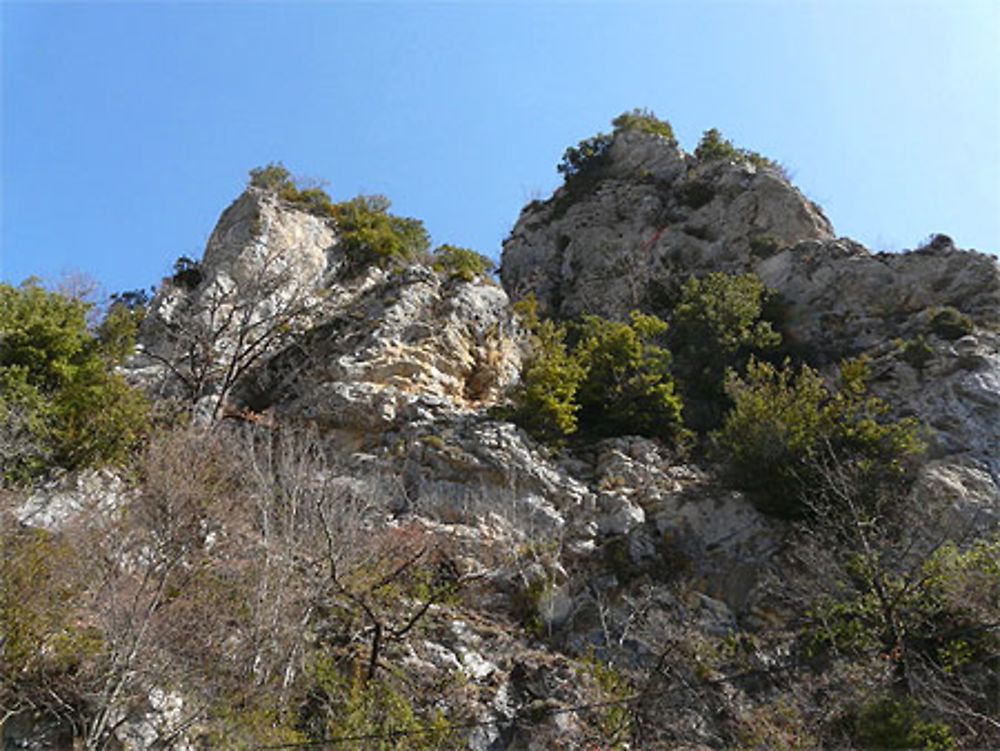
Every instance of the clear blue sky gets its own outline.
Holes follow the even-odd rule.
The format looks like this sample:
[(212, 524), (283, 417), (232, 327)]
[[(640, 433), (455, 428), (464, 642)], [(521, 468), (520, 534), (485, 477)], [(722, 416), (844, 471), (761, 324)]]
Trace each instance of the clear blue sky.
[(362, 192), (386, 194), (398, 213), (423, 218), (435, 241), (468, 245), (494, 256), (526, 200), (548, 194), (560, 180), (554, 168), (565, 147), (604, 128), (621, 110), (646, 106), (670, 121), (688, 151), (708, 127), (786, 164), (805, 193), (823, 205), (839, 234), (853, 236), (875, 250), (912, 248), (931, 232), (948, 232), (960, 246), (996, 253), (1000, 245), (1000, 4), (997, 0), (688, 2), (338, 3), (2, 3), (2, 279), (16, 282), (33, 273), (52, 281), (66, 270), (87, 271), (111, 291), (155, 284), (180, 254), (199, 255), (220, 212), (243, 188), (249, 167), (280, 159), (295, 173), (326, 179), (336, 200)]

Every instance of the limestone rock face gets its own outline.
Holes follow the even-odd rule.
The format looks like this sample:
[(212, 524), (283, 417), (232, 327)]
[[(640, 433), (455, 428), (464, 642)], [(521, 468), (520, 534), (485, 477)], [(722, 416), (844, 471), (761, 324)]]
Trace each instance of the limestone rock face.
[(957, 250), (946, 240), (911, 252), (873, 254), (859, 244), (847, 239), (825, 242), (803, 242), (749, 266), (770, 287), (778, 291), (788, 305), (787, 333), (821, 355), (832, 357), (867, 350), (890, 339), (931, 333), (931, 318), (937, 309), (951, 306), (971, 316), (979, 326), (996, 326), (1000, 321), (1000, 269), (994, 257), (972, 251)]
[(723, 162), (700, 164), (663, 137), (630, 131), (617, 136), (609, 152), (609, 164), (581, 188), (581, 180), (571, 180), (548, 200), (527, 205), (503, 247), (501, 277), (508, 292), (514, 300), (532, 291), (548, 312), (567, 317), (589, 312), (619, 318), (634, 307), (649, 307), (659, 293), (676, 287), (690, 275), (719, 270), (742, 271), (760, 257), (803, 240), (827, 241), (833, 237), (831, 225), (820, 209), (772, 170)]
[(206, 402), (213, 413), (245, 407), (260, 410), (280, 403), (284, 411), (335, 422), (375, 422), (414, 398), (443, 399), (458, 407), (493, 401), (519, 371), (520, 351), (514, 340), (516, 330), (503, 289), (489, 280), (450, 280), (419, 263), (402, 270), (351, 266), (334, 222), (299, 209), (262, 190), (249, 189), (222, 214), (196, 270), (166, 281), (154, 300), (140, 338), (139, 354), (128, 364), (132, 376), (167, 392)]

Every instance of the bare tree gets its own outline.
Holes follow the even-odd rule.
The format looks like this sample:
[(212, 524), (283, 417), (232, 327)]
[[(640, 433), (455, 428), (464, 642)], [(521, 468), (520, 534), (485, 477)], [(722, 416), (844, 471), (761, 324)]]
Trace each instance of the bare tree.
[(285, 348), (306, 328), (321, 305), (322, 295), (315, 282), (275, 250), (267, 248), (252, 260), (235, 264), (230, 274), (219, 270), (204, 278), (200, 273), (182, 278), (176, 275), (167, 293), (176, 295), (187, 279), (193, 286), (175, 308), (159, 316), (156, 324), (162, 328), (162, 338), (145, 353), (164, 365), (181, 384), (188, 399), (193, 403), (206, 396), (214, 397), (210, 416), (213, 421), (219, 419), (236, 385), (265, 358)]

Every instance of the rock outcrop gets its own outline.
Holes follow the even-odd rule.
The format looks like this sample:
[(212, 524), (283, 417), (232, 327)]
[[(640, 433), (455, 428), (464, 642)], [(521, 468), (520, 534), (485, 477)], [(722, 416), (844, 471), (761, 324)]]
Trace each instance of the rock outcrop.
[[(845, 357), (868, 356), (873, 364), (876, 391), (896, 407), (898, 414), (915, 415), (933, 431), (929, 437), (937, 460), (926, 481), (938, 485), (945, 474), (954, 504), (1000, 519), (1000, 466), (998, 462), (1000, 379), (997, 329), (1000, 324), (1000, 267), (993, 256), (955, 248), (950, 238), (936, 234), (925, 246), (911, 252), (874, 254), (851, 238), (837, 238), (821, 209), (801, 194), (777, 170), (736, 159), (701, 163), (661, 136), (633, 132), (619, 135), (609, 150), (609, 162), (580, 189), (571, 179), (548, 199), (527, 205), (503, 247), (501, 277), (513, 298), (532, 292), (546, 311), (567, 318), (586, 313), (622, 318), (633, 308), (663, 314), (685, 279), (715, 271), (756, 273), (779, 296), (783, 307), (783, 335), (814, 365), (830, 367)], [(973, 325), (964, 335), (941, 329), (935, 322), (943, 310), (968, 315)]]
[[(470, 718), (468, 749), (586, 747), (593, 727), (567, 708), (592, 702), (598, 679), (580, 667), (580, 656), (649, 672), (648, 692), (662, 722), (650, 735), (650, 748), (727, 747), (721, 727), (751, 689), (708, 674), (694, 645), (729, 634), (740, 624), (763, 631), (783, 616), (773, 583), (783, 580), (789, 524), (765, 516), (709, 464), (699, 464), (655, 440), (626, 435), (554, 450), (540, 445), (496, 410), (518, 378), (526, 341), (509, 301), (533, 292), (544, 311), (564, 319), (588, 313), (623, 319), (634, 308), (662, 315), (688, 277), (716, 271), (754, 272), (781, 297), (783, 336), (810, 363), (828, 371), (843, 357), (867, 356), (877, 392), (902, 416), (915, 415), (928, 427), (931, 450), (915, 491), (928, 507), (938, 506), (955, 531), (1000, 523), (1000, 272), (993, 257), (957, 249), (942, 235), (913, 253), (875, 254), (834, 232), (823, 212), (774, 169), (740, 160), (701, 162), (661, 136), (630, 130), (616, 136), (598, 173), (569, 181), (549, 199), (527, 205), (503, 247), (502, 287), (485, 276), (463, 281), (420, 261), (398, 266), (354, 263), (335, 220), (251, 187), (223, 213), (201, 259), (163, 282), (125, 372), (152, 394), (185, 401), (205, 421), (235, 418), (256, 423), (270, 441), (299, 429), (323, 435), (337, 482), (378, 498), (369, 531), (409, 524), (450, 541), (455, 575), (473, 583), (463, 609), (428, 607), (418, 638), (396, 644), (390, 657), (432, 695), (442, 675), (457, 676)], [(39, 488), (17, 507), (18, 522), (57, 533), (82, 511), (111, 514), (129, 501), (126, 482), (109, 474), (63, 477)], [(154, 686), (114, 733), (122, 749), (154, 748), (166, 737), (187, 737), (179, 726), (184, 686)], [(31, 720), (19, 715), (4, 730), (31, 739)], [(748, 674), (779, 658), (750, 650)], [(323, 625), (309, 623), (308, 640), (320, 641)], [(654, 681), (671, 681), (669, 700)]]

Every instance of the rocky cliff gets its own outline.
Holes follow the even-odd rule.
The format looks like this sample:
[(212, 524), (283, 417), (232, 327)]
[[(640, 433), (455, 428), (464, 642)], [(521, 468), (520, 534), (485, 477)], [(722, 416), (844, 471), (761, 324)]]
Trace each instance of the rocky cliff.
[[(632, 308), (660, 315), (688, 277), (714, 271), (753, 272), (781, 296), (783, 336), (815, 366), (828, 370), (845, 356), (868, 356), (876, 390), (899, 416), (915, 416), (928, 427), (931, 450), (915, 491), (927, 506), (945, 506), (955, 528), (985, 530), (1000, 519), (1000, 270), (992, 256), (957, 249), (942, 234), (911, 253), (874, 254), (850, 239), (836, 238), (828, 218), (777, 170), (740, 160), (698, 160), (664, 136), (629, 130), (616, 135), (600, 172), (525, 207), (502, 250), (501, 286), (487, 277), (456, 279), (424, 262), (358, 265), (350, 262), (337, 221), (260, 188), (250, 188), (224, 212), (196, 269), (164, 282), (152, 304), (128, 372), (152, 394), (189, 402), (205, 422), (243, 421), (279, 439), (294, 429), (322, 434), (330, 472), (374, 513), (370, 535), (418, 522), (424, 534), (450, 540), (455, 576), (470, 583), (464, 600), (433, 605), (416, 636), (386, 646), (384, 660), (411, 673), (420, 707), (441, 675), (461, 676), (462, 715), (461, 748), (576, 748), (633, 737), (640, 748), (731, 748), (752, 718), (781, 725), (772, 709), (777, 683), (725, 678), (713, 638), (782, 630), (792, 616), (780, 582), (792, 576), (788, 550), (795, 526), (763, 515), (707, 461), (694, 462), (660, 442), (631, 435), (580, 443), (555, 451), (539, 444), (496, 411), (517, 379), (529, 342), (510, 306), (529, 291), (557, 319), (588, 313), (622, 320)], [(57, 530), (97, 496), (121, 505), (120, 479), (94, 477), (53, 482), (21, 504), (21, 522)], [(148, 702), (125, 709), (116, 742), (123, 748), (165, 748), (182, 734), (191, 749), (199, 744), (198, 725), (172, 727), (183, 712)], [(786, 644), (748, 647), (739, 669), (748, 676), (780, 663)], [(633, 707), (639, 695), (645, 711), (607, 731), (609, 706)], [(616, 686), (592, 666), (607, 660), (633, 681)], [(314, 644), (329, 626), (306, 614), (302, 629)], [(178, 685), (176, 702), (199, 691)], [(658, 719), (656, 726), (635, 726), (639, 716)]]

